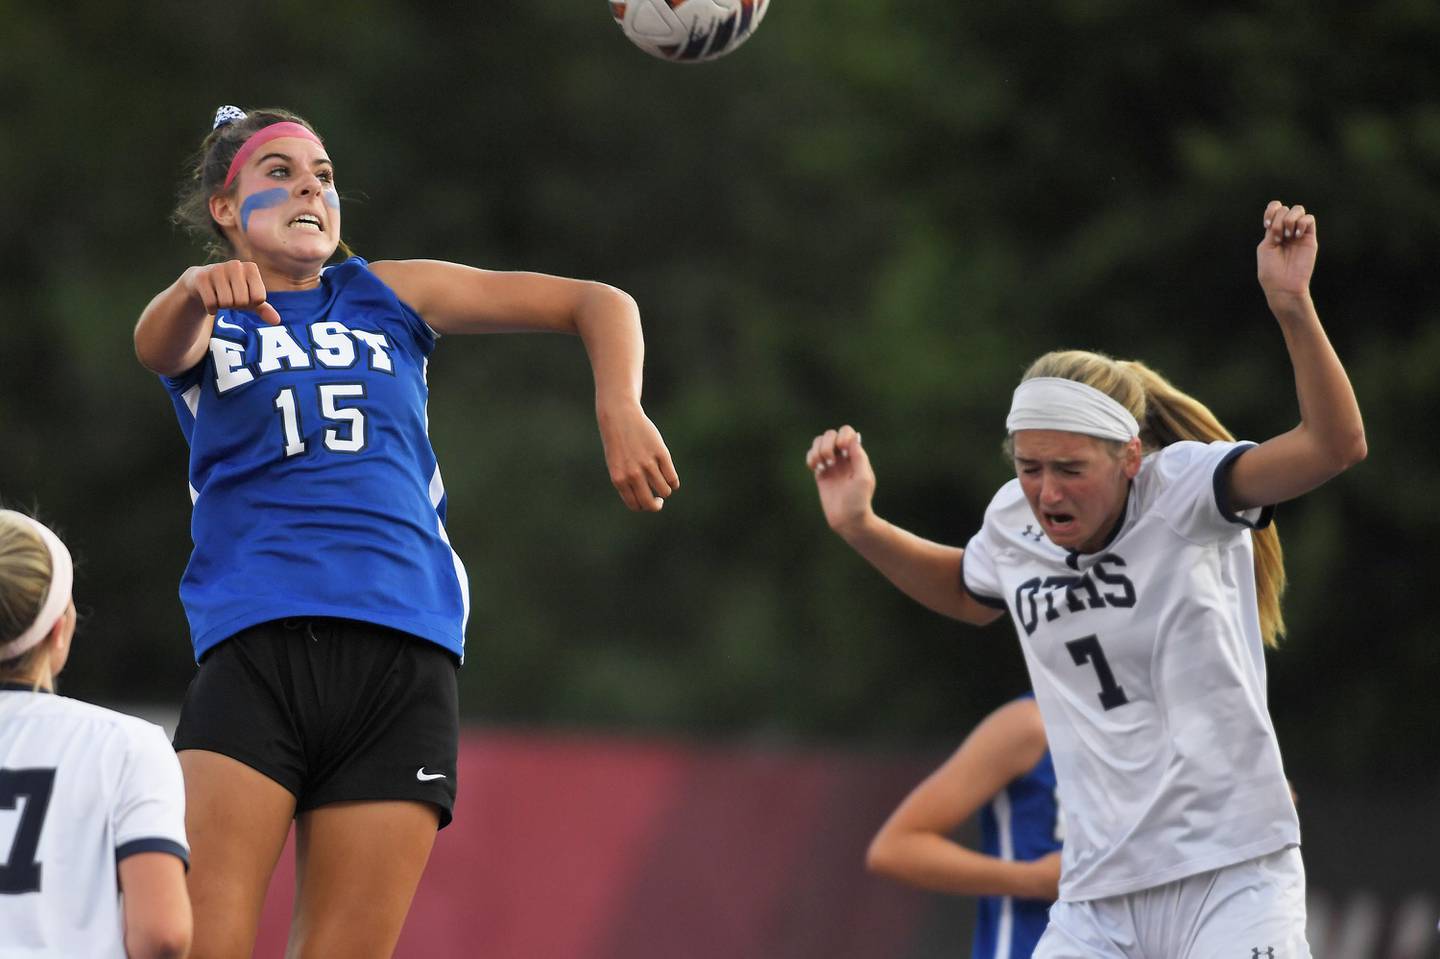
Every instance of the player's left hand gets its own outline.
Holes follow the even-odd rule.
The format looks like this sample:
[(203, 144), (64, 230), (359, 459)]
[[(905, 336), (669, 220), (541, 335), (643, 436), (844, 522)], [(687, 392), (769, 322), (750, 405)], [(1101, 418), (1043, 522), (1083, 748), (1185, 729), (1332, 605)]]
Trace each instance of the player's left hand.
[(1273, 199), (1266, 207), (1263, 218), (1264, 235), (1257, 249), (1257, 263), (1258, 279), (1268, 299), (1307, 297), (1318, 249), (1315, 217), (1301, 205), (1287, 206)]
[(657, 428), (646, 415), (638, 403), (624, 403), (617, 406), (598, 407), (597, 414), (607, 465), (612, 483), (627, 507), (633, 511), (657, 512), (663, 508), (665, 500), (679, 488), (680, 482), (669, 452)]

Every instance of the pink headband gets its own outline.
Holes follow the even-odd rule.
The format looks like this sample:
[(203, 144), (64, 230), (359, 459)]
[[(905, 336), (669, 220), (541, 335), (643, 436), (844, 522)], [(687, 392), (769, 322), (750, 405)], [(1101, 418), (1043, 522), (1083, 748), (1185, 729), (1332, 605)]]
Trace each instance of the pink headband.
[(306, 139), (323, 146), (323, 142), (309, 129), (302, 124), (289, 121), (281, 121), (262, 128), (250, 136), (236, 153), (229, 167), (224, 183), (224, 188), (228, 189), (238, 172), (251, 155), (262, 145), (278, 138), (292, 137)]
[(20, 655), (37, 645), (47, 636), (69, 605), (73, 582), (73, 565), (69, 551), (50, 529), (24, 514), (8, 510), (0, 510), (0, 516), (14, 517), (34, 530), (45, 545), (50, 556), (52, 569), (50, 584), (45, 601), (36, 619), (28, 629), (18, 637), (0, 646), (0, 660), (8, 660)]

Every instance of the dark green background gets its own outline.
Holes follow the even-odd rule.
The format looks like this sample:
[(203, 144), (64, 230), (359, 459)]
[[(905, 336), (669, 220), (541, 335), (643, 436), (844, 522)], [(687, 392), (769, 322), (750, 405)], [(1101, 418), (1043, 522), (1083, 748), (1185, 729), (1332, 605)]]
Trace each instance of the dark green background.
[(1361, 398), (1372, 454), (1362, 466), (1278, 513), (1293, 583), (1285, 604), (1292, 635), (1271, 661), (1271, 707), (1299, 790), (1381, 781), (1426, 789), (1437, 784), (1435, 586), (1440, 473), (1432, 427), (1440, 402), (1435, 254), (1440, 223), (1440, 8), (1431, 2), (1206, 4), (776, 0), (755, 39), (728, 59), (696, 67), (660, 63), (627, 45), (600, 0), (493, 0), (456, 6), (394, 3), (0, 3), (0, 496), (57, 524), (82, 562), (77, 594), (88, 614), (65, 691), (101, 701), (177, 703), (193, 669), (176, 588), (189, 548), (184, 444), (163, 388), (134, 361), (130, 330), (143, 305), (200, 255), (166, 220), (181, 170), (219, 103), (290, 106), (315, 122), (338, 166), (348, 242), (368, 258), (426, 257), (603, 279), (636, 295), (648, 332), (646, 403), (674, 453), (684, 486), (660, 516), (629, 515), (607, 483), (579, 341), (517, 336), (445, 340), (432, 361), (432, 432), (450, 493), (450, 535), (470, 568), (475, 604), (462, 689), (467, 717), (480, 721), (887, 744), (949, 742), (1026, 682), (1008, 624), (972, 632), (912, 606), (827, 532), (801, 458), (816, 431), (848, 421), (862, 429), (879, 474), (881, 514), (939, 540), (964, 543), (1008, 468), (998, 450), (1011, 387), (1030, 358), (1058, 346), (1142, 357), (1207, 402), (1238, 435), (1263, 440), (1298, 419), (1288, 361), (1253, 275), (1265, 201), (1303, 202), (1318, 215), (1321, 251), (1313, 294)]

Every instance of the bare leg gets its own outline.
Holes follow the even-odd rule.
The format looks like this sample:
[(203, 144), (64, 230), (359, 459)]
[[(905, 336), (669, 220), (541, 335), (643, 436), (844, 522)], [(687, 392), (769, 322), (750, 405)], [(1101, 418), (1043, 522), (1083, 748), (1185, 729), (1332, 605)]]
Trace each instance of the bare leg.
[(439, 812), (430, 804), (408, 801), (334, 802), (303, 813), (297, 819), (297, 888), (287, 959), (320, 959), (342, 956), (352, 959), (388, 959), (392, 954), (437, 834)]
[(260, 916), (271, 875), (284, 846), (294, 813), (295, 799), (289, 791), (253, 768), (219, 753), (192, 749), (178, 752), (185, 782), (187, 834), (192, 853), (187, 880), (194, 918), (194, 936), (190, 959), (251, 959)]

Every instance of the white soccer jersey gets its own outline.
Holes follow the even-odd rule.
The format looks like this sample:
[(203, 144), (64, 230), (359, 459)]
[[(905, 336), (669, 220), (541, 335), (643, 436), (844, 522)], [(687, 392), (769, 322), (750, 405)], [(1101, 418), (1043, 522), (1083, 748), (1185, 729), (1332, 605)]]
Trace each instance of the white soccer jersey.
[(125, 957), (116, 864), (128, 854), (163, 850), (189, 861), (184, 828), (184, 795), (180, 766), (163, 730), (153, 724), (97, 706), (11, 684), (0, 684), (0, 959), (41, 956)]
[(1009, 611), (1021, 641), (1056, 768), (1065, 829), (1060, 898), (1074, 901), (1124, 894), (1273, 852), (1299, 840), (1299, 828), (1268, 710), (1250, 528), (1269, 523), (1268, 510), (1233, 515), (1224, 501), (1223, 478), (1233, 460), (1250, 444), (1181, 442), (1146, 457), (1131, 489), (1124, 517), (1107, 545), (1094, 554), (1075, 554), (1045, 539), (1016, 479), (999, 490), (963, 557), (963, 583), (980, 601)]

